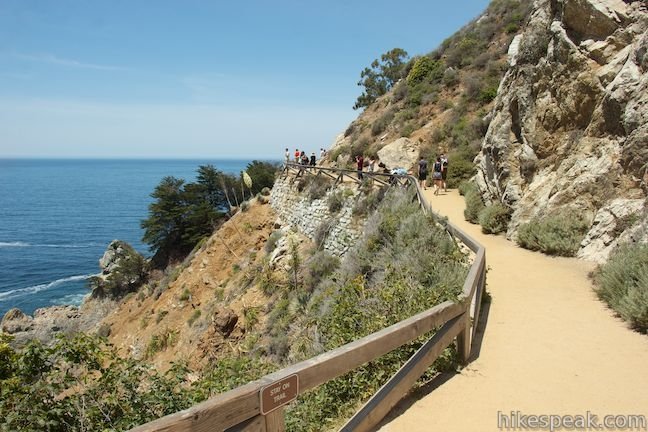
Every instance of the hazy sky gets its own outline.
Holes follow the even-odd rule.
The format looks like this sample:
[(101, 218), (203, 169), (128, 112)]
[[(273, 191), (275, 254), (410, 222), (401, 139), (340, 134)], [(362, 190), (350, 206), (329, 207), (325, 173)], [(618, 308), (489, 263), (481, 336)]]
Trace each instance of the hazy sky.
[(0, 157), (209, 157), (280, 158), (284, 147), (314, 150), (328, 146), (358, 113), (351, 108), (362, 89), (356, 85), (361, 70), (384, 52), (399, 46), (413, 55), (429, 52), (443, 40), (484, 10), (489, 0), (423, 1), (343, 0), (318, 1), (144, 1), (0, 0)]

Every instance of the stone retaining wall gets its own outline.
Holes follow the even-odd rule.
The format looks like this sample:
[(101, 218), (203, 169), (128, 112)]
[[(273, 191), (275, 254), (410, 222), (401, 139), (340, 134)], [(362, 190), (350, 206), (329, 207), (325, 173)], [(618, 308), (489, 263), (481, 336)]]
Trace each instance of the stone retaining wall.
[[(298, 179), (293, 183), (293, 177), (277, 178), (272, 190), (270, 202), (274, 210), (278, 213), (281, 223), (295, 227), (313, 241), (317, 230), (324, 224), (329, 224), (329, 229), (324, 241), (324, 249), (333, 255), (338, 256), (344, 255), (360, 236), (364, 225), (364, 220), (355, 221), (352, 217), (352, 210), (359, 193), (355, 186), (342, 186), (328, 191), (322, 199), (310, 200), (306, 192), (299, 192), (297, 188)], [(330, 212), (328, 203), (330, 195), (341, 190), (346, 190), (343, 206), (339, 211), (334, 213)]]

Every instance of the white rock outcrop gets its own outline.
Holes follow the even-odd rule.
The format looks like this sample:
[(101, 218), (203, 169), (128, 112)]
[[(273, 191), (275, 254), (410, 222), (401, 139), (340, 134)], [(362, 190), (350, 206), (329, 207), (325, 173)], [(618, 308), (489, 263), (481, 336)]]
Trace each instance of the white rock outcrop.
[(400, 167), (407, 169), (411, 168), (417, 162), (419, 155), (419, 146), (417, 142), (406, 137), (402, 137), (385, 146), (380, 150), (378, 152), (379, 159), (390, 169)]
[(514, 209), (507, 237), (515, 238), (520, 224), (535, 216), (541, 216), (565, 207), (577, 209), (592, 222), (592, 227), (582, 244), (579, 257), (603, 261), (617, 242), (619, 218), (639, 224), (643, 217), (631, 216), (640, 212), (646, 199), (648, 175), (648, 5), (644, 2), (626, 2), (619, 0), (538, 0), (527, 26), (512, 57), (512, 64), (502, 81), (491, 116), (492, 120), (476, 161), (478, 165), (477, 183), (487, 202), (499, 201)]

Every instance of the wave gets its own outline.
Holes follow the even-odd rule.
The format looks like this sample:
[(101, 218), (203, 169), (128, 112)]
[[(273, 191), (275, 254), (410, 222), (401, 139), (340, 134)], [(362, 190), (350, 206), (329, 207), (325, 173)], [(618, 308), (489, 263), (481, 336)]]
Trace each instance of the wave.
[(50, 301), (51, 304), (58, 305), (69, 305), (80, 306), (83, 302), (85, 298), (90, 294), (87, 293), (83, 293), (79, 294), (69, 294), (59, 298)]
[(87, 248), (91, 247), (102, 246), (103, 245), (99, 243), (79, 244), (33, 244), (25, 242), (18, 241), (14, 242), (0, 242), (0, 248), (19, 248), (32, 247), (55, 248)]
[(84, 275), (77, 275), (59, 279), (48, 283), (40, 284), (24, 288), (16, 289), (4, 292), (0, 292), (0, 302), (29, 294), (32, 294), (59, 286), (64, 283), (68, 282), (84, 280), (88, 279), (89, 277), (96, 276), (96, 274), (88, 274)]
[(0, 242), (0, 248), (5, 247), (27, 247), (32, 246), (28, 243), (22, 242)]

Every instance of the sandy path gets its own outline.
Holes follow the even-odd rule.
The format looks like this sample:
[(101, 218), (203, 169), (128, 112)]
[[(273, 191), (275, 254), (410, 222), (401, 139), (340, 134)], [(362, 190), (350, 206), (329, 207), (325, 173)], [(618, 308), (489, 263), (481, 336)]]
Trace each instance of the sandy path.
[(432, 391), (404, 400), (390, 416), (391, 420), (383, 425), (380, 431), (445, 431), (498, 431), (498, 411), (505, 413), (518, 410), (524, 414), (584, 414), (589, 411), (602, 417), (608, 414), (642, 414), (648, 416), (648, 338), (630, 330), (596, 298), (587, 275), (594, 265), (574, 259), (554, 258), (522, 249), (502, 237), (482, 235), (478, 226), (465, 222), (463, 217), (464, 199), (455, 191), (434, 197), (428, 189), (428, 198), (435, 210), (446, 216), (485, 246), (488, 267), (488, 290), (492, 298), (479, 357), (458, 374), (448, 378)]

